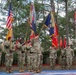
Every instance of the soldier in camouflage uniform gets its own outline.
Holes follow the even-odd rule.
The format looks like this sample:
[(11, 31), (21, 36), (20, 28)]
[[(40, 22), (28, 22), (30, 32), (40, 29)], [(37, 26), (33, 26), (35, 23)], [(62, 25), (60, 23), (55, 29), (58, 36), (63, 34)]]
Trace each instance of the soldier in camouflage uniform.
[(25, 50), (26, 49), (22, 48), (22, 39), (20, 38), (17, 44), (16, 43), (17, 48), (18, 60), (19, 72), (23, 72), (24, 71), (23, 67), (25, 63)]
[(53, 69), (54, 69), (56, 61), (57, 56), (57, 52), (55, 48), (56, 47), (50, 47), (49, 51), (50, 53), (49, 54), (50, 64), (50, 68)]
[(34, 73), (35, 72), (36, 74), (37, 68), (37, 59), (38, 57), (37, 50), (33, 45), (30, 51), (31, 57), (30, 56), (31, 60), (30, 59), (31, 63), (31, 67)]
[(68, 45), (65, 50), (66, 50), (66, 57), (67, 69), (71, 69), (72, 64), (74, 55), (74, 53), (73, 49), (70, 48), (70, 45)]
[(35, 62), (33, 63), (37, 64), (33, 67), (35, 72), (40, 72), (42, 66), (43, 60), (43, 54), (42, 56), (43, 48), (42, 49), (41, 44), (39, 40), (39, 36), (38, 35), (36, 36), (35, 37), (33, 41), (33, 46), (35, 51), (31, 51), (34, 53), (35, 57), (34, 60), (35, 58)]
[(5, 54), (5, 59), (6, 71), (10, 73), (12, 72), (12, 68), (13, 58), (14, 46), (11, 41), (11, 37), (9, 37), (7, 41), (4, 42), (4, 47), (6, 55)]
[(61, 50), (60, 61), (61, 67), (62, 69), (66, 69), (66, 50), (64, 49)]

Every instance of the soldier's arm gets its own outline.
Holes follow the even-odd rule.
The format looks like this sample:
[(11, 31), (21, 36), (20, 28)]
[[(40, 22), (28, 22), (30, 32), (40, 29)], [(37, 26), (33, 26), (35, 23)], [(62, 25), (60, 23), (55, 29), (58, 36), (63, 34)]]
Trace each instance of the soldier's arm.
[(2, 42), (1, 47), (1, 52), (4, 52), (4, 44)]
[(26, 45), (22, 46), (22, 50), (25, 54), (27, 50), (26, 49)]
[(74, 58), (74, 50), (72, 50), (72, 55)]
[(45, 52), (44, 51), (44, 50), (41, 46), (41, 53)]
[(10, 48), (10, 52), (14, 52), (15, 51), (15, 47), (13, 43), (12, 44)]
[(57, 58), (57, 50), (55, 53), (55, 58)]

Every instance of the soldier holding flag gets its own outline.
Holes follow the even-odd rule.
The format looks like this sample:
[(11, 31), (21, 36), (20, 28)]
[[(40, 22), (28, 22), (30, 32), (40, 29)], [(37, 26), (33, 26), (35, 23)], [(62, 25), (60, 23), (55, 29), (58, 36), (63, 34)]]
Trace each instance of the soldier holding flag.
[(13, 20), (12, 7), (11, 0), (10, 1), (9, 8), (7, 20), (6, 27), (8, 29), (8, 33), (6, 37), (6, 41), (4, 43), (4, 48), (6, 55), (5, 54), (5, 59), (6, 71), (8, 72), (12, 72), (12, 66), (13, 58), (14, 46), (12, 42), (12, 33), (13, 35), (12, 30), (12, 23), (14, 19)]
[(4, 48), (5, 52), (4, 50), (5, 54), (6, 52), (5, 59), (6, 71), (10, 73), (11, 71), (12, 73), (12, 68), (13, 58), (14, 46), (11, 42), (11, 37), (9, 37), (8, 40), (7, 39), (4, 43)]
[(55, 67), (56, 62), (57, 54), (56, 48), (52, 46), (51, 48), (50, 46), (49, 53), (50, 51), (49, 55), (50, 65), (51, 70), (52, 69), (56, 68)]
[(66, 51), (66, 57), (67, 69), (71, 69), (73, 60), (74, 54), (73, 48), (72, 50), (69, 44), (65, 49)]

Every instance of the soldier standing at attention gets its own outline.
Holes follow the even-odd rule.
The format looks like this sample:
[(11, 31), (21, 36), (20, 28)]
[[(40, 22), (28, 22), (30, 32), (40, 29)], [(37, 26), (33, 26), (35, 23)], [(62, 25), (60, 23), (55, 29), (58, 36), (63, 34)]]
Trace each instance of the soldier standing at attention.
[(66, 57), (67, 69), (71, 69), (72, 64), (74, 55), (74, 53), (73, 49), (71, 49), (70, 45), (68, 45), (65, 50), (66, 50)]
[(43, 61), (43, 54), (42, 56), (43, 48), (41, 46), (41, 42), (39, 40), (39, 35), (36, 35), (34, 39), (33, 48), (34, 46), (35, 51), (37, 51), (36, 55), (37, 54), (36, 62), (37, 66), (36, 64), (37, 68), (36, 72), (39, 73), (41, 70), (42, 65)]
[(53, 69), (55, 68), (55, 65), (57, 56), (57, 52), (55, 48), (56, 47), (50, 47), (49, 51), (50, 53), (49, 54), (50, 64), (50, 68)]
[[(23, 71), (24, 61), (26, 61), (24, 60), (24, 51), (22, 50), (22, 38), (19, 39), (17, 44), (16, 45), (17, 46), (17, 54), (18, 54), (18, 66), (19, 66), (19, 72), (23, 72), (24, 70)], [(23, 61), (24, 60), (24, 61)]]
[(4, 42), (4, 47), (6, 55), (5, 54), (5, 59), (6, 71), (10, 73), (12, 72), (12, 66), (13, 60), (12, 53), (14, 49), (13, 50), (11, 45), (12, 45), (11, 41), (11, 37), (9, 37), (7, 41)]
[(37, 69), (37, 64), (38, 60), (37, 62), (38, 55), (37, 52), (38, 54), (37, 49), (34, 45), (34, 42), (30, 51), (31, 57), (31, 67), (34, 73), (36, 73)]

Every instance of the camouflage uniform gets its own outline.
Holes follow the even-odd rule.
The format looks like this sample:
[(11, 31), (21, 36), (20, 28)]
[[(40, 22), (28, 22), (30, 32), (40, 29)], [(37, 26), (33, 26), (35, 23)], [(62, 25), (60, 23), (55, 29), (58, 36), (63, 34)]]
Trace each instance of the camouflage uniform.
[(24, 48), (22, 51), (22, 45), (19, 41), (17, 44), (17, 48), (18, 60), (19, 72), (23, 72), (24, 71), (23, 68), (25, 61), (25, 57)]
[(61, 64), (61, 68), (64, 69), (66, 68), (66, 53), (65, 49), (62, 49), (61, 52), (60, 60)]
[(43, 62), (43, 58), (42, 51), (43, 53), (43, 48), (42, 47), (38, 50), (38, 54), (37, 63), (38, 68), (37, 66), (37, 72), (40, 72), (42, 67)]
[(66, 57), (67, 69), (71, 69), (73, 59), (74, 55), (74, 53), (73, 49), (69, 48), (71, 47), (69, 45), (66, 49)]
[(5, 54), (6, 52), (5, 59), (5, 63), (7, 72), (12, 72), (12, 68), (13, 58), (14, 46), (10, 41), (10, 40), (4, 42)]
[(32, 58), (32, 54), (30, 52), (32, 46), (28, 43), (26, 44), (26, 48), (27, 52), (26, 50), (27, 55), (26, 53), (27, 59), (27, 65), (28, 71), (32, 71), (32, 61), (31, 63)]
[(55, 48), (53, 47), (49, 49), (50, 55), (49, 53), (50, 65), (51, 69), (54, 69), (56, 61), (57, 56), (57, 52)]
[(31, 57), (31, 67), (34, 72), (36, 72), (37, 68), (37, 60), (38, 56), (37, 51), (34, 47), (32, 47), (30, 52), (31, 56), (30, 59)]
[[(33, 46), (35, 50), (35, 53), (34, 54), (35, 54), (35, 57), (37, 57), (35, 59), (36, 60), (36, 63), (35, 64), (36, 64), (36, 69), (35, 70), (36, 70), (36, 72), (40, 72), (40, 70), (42, 66), (42, 63), (43, 63), (43, 55), (42, 56), (43, 48), (41, 47), (41, 44), (37, 37), (37, 39), (34, 39), (34, 43), (33, 43)], [(35, 67), (34, 68), (35, 68)]]

